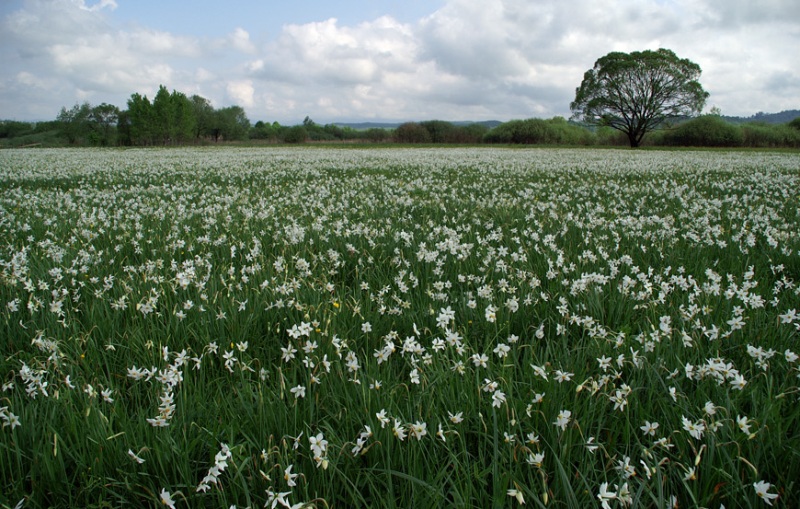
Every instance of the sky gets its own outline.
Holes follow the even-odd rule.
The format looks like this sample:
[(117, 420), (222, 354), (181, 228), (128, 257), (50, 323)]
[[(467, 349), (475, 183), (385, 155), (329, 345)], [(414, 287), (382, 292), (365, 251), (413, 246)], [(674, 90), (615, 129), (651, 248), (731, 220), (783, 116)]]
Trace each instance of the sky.
[(668, 48), (702, 67), (701, 83), (710, 94), (706, 109), (717, 106), (724, 115), (749, 116), (756, 113), (800, 109), (800, 3), (796, 0), (485, 0), (59, 0), (0, 0), (0, 120), (54, 120), (61, 108), (88, 101), (92, 106), (105, 102), (124, 108), (133, 92), (153, 97), (160, 86), (209, 99), (214, 107), (243, 106), (250, 120), (295, 125), (308, 116), (318, 123), (367, 121), (448, 120), (508, 120), (518, 118), (570, 116), (569, 106), (585, 72), (608, 52)]

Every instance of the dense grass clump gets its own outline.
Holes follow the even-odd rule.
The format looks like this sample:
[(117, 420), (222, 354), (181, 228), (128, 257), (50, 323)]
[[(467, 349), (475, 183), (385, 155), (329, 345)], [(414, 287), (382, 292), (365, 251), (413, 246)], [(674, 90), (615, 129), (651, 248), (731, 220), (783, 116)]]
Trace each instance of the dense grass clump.
[(503, 149), (292, 149), (48, 150), (0, 152), (0, 473), (0, 507), (140, 507), (164, 504), (175, 507), (509, 507), (753, 507), (794, 505), (800, 476), (799, 333), (800, 283), (800, 158), (797, 154)]

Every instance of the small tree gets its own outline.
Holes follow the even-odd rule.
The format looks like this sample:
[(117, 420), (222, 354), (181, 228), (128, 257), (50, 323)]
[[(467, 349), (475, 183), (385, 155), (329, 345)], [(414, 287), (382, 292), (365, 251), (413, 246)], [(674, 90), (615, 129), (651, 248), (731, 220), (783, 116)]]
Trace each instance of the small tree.
[(305, 125), (298, 125), (290, 127), (286, 131), (284, 137), (284, 141), (287, 143), (304, 143), (308, 140), (309, 136), (308, 132)]
[(81, 104), (75, 104), (70, 110), (63, 106), (57, 117), (57, 121), (61, 124), (61, 128), (63, 133), (66, 137), (69, 144), (77, 144), (83, 142), (90, 132), (90, 120), (92, 108), (88, 101)]
[(193, 115), (195, 120), (193, 133), (196, 140), (199, 140), (204, 137), (211, 134), (211, 132), (214, 114), (214, 109), (209, 100), (198, 95), (192, 95), (190, 99), (192, 107)]
[(103, 103), (92, 108), (90, 115), (96, 143), (105, 146), (109, 146), (115, 144), (115, 139), (116, 129), (119, 117), (119, 109), (115, 106), (107, 103)]
[(127, 112), (124, 116), (124, 129), (128, 136), (131, 144), (138, 145), (148, 145), (153, 143), (153, 139), (155, 132), (153, 128), (154, 120), (154, 114), (153, 107), (147, 96), (143, 96), (138, 93), (134, 93), (127, 102), (128, 108)]
[(669, 49), (660, 49), (655, 51), (634, 52), (630, 53), (612, 52), (596, 61), (593, 68), (587, 71), (570, 107), (574, 118), (595, 125), (612, 127), (626, 134), (631, 147), (638, 147), (646, 133), (656, 128), (668, 119), (693, 115), (700, 112), (709, 94), (702, 87), (698, 81), (701, 71), (699, 66), (687, 59), (680, 59)]
[(415, 122), (406, 122), (397, 127), (394, 132), (394, 139), (400, 143), (431, 143), (432, 141), (430, 133), (425, 127)]

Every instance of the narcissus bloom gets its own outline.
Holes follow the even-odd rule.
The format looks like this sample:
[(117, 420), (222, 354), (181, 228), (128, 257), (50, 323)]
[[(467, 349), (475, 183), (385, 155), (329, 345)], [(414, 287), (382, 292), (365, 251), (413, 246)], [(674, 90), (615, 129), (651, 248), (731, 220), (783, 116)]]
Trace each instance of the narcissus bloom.
[(755, 490), (757, 495), (767, 504), (771, 506), (772, 505), (772, 500), (777, 499), (779, 495), (775, 494), (768, 493), (768, 490), (772, 487), (771, 483), (766, 482), (762, 480), (752, 484)]

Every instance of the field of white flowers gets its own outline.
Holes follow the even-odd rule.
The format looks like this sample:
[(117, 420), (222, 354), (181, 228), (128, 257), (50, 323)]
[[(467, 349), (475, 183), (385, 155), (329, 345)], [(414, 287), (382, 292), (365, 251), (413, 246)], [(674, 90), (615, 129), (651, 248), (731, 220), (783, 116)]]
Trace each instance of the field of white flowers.
[(800, 489), (800, 153), (689, 152), (541, 149), (416, 149), (230, 148), (155, 150), (17, 150), (0, 154), (0, 507), (400, 507), (694, 508), (796, 506)]

